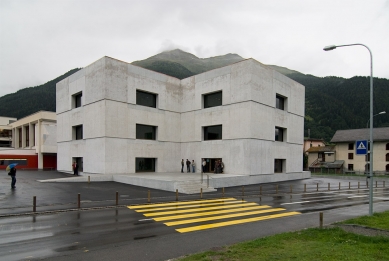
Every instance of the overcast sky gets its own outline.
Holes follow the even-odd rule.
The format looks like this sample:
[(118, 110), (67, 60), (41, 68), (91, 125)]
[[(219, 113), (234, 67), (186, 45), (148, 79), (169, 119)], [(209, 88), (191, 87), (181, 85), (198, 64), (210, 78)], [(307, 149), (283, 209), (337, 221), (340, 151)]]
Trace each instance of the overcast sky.
[(324, 46), (357, 43), (365, 44), (371, 49), (373, 56), (374, 77), (389, 78), (389, 1), (381, 0), (252, 0), (223, 0), (194, 0), (141, 0), (137, 1), (125, 0), (0, 0), (0, 96), (17, 91), (22, 88), (39, 85), (55, 78), (76, 67), (85, 67), (105, 55), (127, 62), (144, 59), (166, 50), (179, 48), (202, 58), (234, 53), (246, 58), (253, 58), (262, 63), (286, 67), (303, 73), (318, 76), (338, 76), (348, 78), (358, 75), (370, 76), (370, 58), (368, 50), (362, 46), (344, 47), (328, 52), (322, 50)]

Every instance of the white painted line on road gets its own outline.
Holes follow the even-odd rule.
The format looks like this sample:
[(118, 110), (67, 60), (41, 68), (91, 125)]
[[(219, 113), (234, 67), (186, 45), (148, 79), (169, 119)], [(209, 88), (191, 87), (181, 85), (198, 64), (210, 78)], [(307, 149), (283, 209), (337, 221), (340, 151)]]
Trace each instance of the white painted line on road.
[(389, 200), (389, 198), (379, 197), (372, 197), (375, 199), (385, 200)]
[(368, 197), (368, 195), (362, 195), (360, 196), (352, 196), (347, 198), (355, 198)]
[(297, 202), (285, 203), (279, 204), (281, 205), (285, 205), (294, 204), (307, 203), (311, 201), (300, 201), (302, 202)]

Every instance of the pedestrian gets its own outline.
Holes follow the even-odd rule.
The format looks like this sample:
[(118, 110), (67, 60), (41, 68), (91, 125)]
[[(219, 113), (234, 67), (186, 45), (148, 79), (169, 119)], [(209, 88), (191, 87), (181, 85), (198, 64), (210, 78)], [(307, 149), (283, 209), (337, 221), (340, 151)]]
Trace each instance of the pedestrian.
[(216, 159), (215, 164), (214, 172), (215, 174), (219, 173), (220, 169), (219, 161), (217, 160)]
[(184, 173), (183, 169), (184, 167), (184, 159), (182, 159), (181, 164), (181, 173)]
[(195, 173), (195, 163), (193, 159), (192, 162), (192, 172)]
[(79, 167), (77, 163), (76, 162), (75, 160), (72, 166), (73, 166), (74, 175), (78, 176), (78, 171)]
[(187, 171), (189, 174), (190, 170), (190, 167), (191, 163), (187, 158), (186, 163), (187, 167)]
[(202, 172), (205, 173), (206, 167), (206, 161), (207, 160), (203, 159), (202, 164)]
[(16, 185), (16, 168), (14, 167), (13, 166), (10, 170), (9, 175), (10, 175), (12, 180), (11, 183), (11, 188), (14, 189), (16, 188), (15, 183)]
[(220, 160), (219, 159), (221, 173), (223, 173), (224, 169), (224, 163)]

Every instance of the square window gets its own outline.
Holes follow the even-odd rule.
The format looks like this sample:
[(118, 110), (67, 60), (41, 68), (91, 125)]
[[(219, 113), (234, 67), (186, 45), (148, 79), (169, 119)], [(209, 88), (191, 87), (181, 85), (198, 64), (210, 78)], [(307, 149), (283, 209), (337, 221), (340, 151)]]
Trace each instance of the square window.
[(353, 159), (354, 153), (348, 153), (348, 159)]
[(79, 125), (77, 126), (73, 126), (73, 139), (76, 140), (82, 140), (83, 138), (83, 125)]
[(277, 94), (276, 97), (276, 108), (283, 110), (285, 109), (285, 100), (286, 98)]
[(285, 164), (285, 160), (283, 159), (275, 159), (274, 162), (274, 173), (283, 173), (284, 168)]
[(275, 127), (275, 141), (280, 141), (280, 142), (284, 141), (285, 137), (283, 136), (286, 135), (286, 129), (279, 127)]
[(154, 126), (152, 126), (146, 125), (136, 124), (136, 139), (157, 140), (156, 139), (156, 129), (158, 129)]
[(353, 164), (348, 164), (348, 170), (350, 171), (354, 171)]
[(349, 143), (348, 146), (348, 150), (354, 150), (354, 143)]
[(222, 104), (222, 91), (212, 93), (203, 95), (204, 104), (204, 108), (208, 108), (217, 106), (221, 106)]
[(139, 105), (155, 108), (156, 108), (157, 96), (156, 94), (151, 93), (138, 90), (136, 92), (136, 104)]
[(72, 108), (78, 108), (82, 106), (82, 92), (75, 94), (72, 96)]
[(213, 126), (209, 126), (203, 127), (204, 135), (204, 140), (221, 140), (222, 138), (222, 125), (217, 125)]

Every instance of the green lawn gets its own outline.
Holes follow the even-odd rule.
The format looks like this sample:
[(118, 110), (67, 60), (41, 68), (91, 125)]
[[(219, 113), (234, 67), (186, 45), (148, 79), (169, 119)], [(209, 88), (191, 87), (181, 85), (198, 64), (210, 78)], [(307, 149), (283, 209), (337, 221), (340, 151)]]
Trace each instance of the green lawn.
[[(280, 234), (224, 247), (215, 251), (210, 251), (180, 258), (179, 261), (195, 261), (257, 261), (264, 260), (268, 261), (293, 260), (299, 261), (326, 260), (340, 261), (345, 260), (356, 261), (361, 260), (372, 261), (389, 260), (389, 237), (369, 237), (346, 232), (339, 227), (322, 229), (316, 228), (293, 232)], [(376, 214), (372, 217), (363, 217), (356, 219), (350, 220), (352, 224), (360, 224), (366, 226), (373, 225), (371, 226), (383, 229), (388, 229), (389, 218), (389, 211), (381, 214)]]
[(344, 224), (353, 224), (375, 228), (389, 231), (389, 211), (385, 211), (387, 212), (378, 213), (374, 213), (373, 216), (364, 216), (342, 222), (339, 223)]

